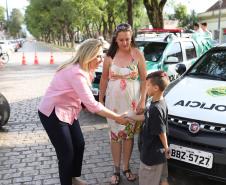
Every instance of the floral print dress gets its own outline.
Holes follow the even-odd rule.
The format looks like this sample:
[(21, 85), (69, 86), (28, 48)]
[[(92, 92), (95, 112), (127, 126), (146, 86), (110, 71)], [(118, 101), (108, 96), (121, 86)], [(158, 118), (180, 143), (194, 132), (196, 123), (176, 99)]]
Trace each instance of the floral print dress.
[[(138, 79), (138, 63), (134, 60), (126, 67), (120, 67), (112, 62), (109, 71), (109, 80), (106, 92), (105, 106), (116, 113), (120, 114), (127, 113), (131, 114), (135, 114), (136, 108), (140, 98), (140, 83)], [(126, 126), (118, 124), (114, 120), (108, 119), (107, 120), (110, 127), (110, 137), (112, 141), (118, 142), (122, 140), (127, 139), (133, 138), (135, 133), (139, 130), (140, 124), (135, 123), (131, 123)]]

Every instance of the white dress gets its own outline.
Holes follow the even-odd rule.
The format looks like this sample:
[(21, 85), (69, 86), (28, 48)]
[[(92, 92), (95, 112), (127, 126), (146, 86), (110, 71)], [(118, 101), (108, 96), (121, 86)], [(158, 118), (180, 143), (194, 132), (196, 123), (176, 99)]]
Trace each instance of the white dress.
[[(132, 60), (132, 62), (126, 67), (120, 67), (115, 64), (113, 60), (109, 70), (109, 79), (107, 88), (106, 93), (105, 106), (116, 113), (121, 114), (125, 113), (134, 114), (138, 103), (140, 98), (140, 82), (138, 78), (138, 66), (136, 61)], [(134, 137), (134, 135), (140, 127), (140, 125), (131, 123), (127, 126), (121, 125), (110, 119), (107, 119), (108, 123), (110, 127), (110, 136), (111, 140), (118, 142), (124, 139), (129, 139)]]

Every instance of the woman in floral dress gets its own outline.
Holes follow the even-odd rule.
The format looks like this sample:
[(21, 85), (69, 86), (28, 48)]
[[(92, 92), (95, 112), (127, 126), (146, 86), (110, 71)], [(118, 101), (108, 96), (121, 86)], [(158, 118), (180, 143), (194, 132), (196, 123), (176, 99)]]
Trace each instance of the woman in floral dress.
[[(100, 83), (99, 101), (104, 103), (104, 96), (105, 98), (105, 106), (119, 114), (127, 113), (132, 114), (140, 113), (144, 110), (145, 102), (145, 83), (146, 73), (145, 60), (142, 54), (135, 46), (132, 30), (130, 24), (123, 23), (116, 27), (108, 53), (104, 60), (103, 71)], [(111, 148), (114, 165), (114, 173), (111, 179), (111, 184), (119, 184), (120, 178), (120, 170), (121, 154), (123, 161), (123, 173), (126, 177), (128, 181), (132, 181), (136, 180), (136, 175), (132, 173), (129, 167), (129, 163), (132, 152), (134, 140), (134, 135), (139, 129), (139, 123), (131, 123), (126, 126), (117, 124), (114, 120), (107, 119), (110, 127)]]

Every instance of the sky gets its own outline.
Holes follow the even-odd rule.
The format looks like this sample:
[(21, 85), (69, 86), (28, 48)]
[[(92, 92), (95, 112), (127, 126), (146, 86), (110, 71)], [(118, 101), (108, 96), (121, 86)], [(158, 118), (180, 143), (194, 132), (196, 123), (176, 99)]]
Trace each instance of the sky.
[(219, 0), (175, 0), (173, 1), (177, 3), (175, 4), (179, 3), (187, 5), (188, 10), (195, 10), (196, 13), (200, 13), (204, 12)]
[(2, 7), (6, 8), (6, 1), (8, 5), (8, 10), (9, 14), (9, 16), (13, 8), (15, 8), (20, 9), (23, 14), (24, 14), (25, 9), (28, 4), (29, 4), (28, 1), (29, 0), (0, 0), (0, 6), (4, 6)]
[[(216, 2), (218, 1), (216, 0), (173, 0), (177, 3), (181, 3), (187, 5), (188, 9), (189, 10), (195, 9), (196, 13), (200, 13), (205, 11)], [(24, 14), (25, 9), (28, 4), (28, 0), (0, 0), (0, 6), (6, 7), (6, 3), (7, 1), (9, 12), (9, 16), (10, 14), (10, 13), (13, 8), (17, 8), (20, 9)]]

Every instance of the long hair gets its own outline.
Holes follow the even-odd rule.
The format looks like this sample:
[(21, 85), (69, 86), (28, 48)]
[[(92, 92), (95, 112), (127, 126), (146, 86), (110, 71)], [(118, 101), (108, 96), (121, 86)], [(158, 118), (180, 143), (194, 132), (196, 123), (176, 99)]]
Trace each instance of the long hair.
[(68, 62), (60, 66), (57, 70), (58, 71), (59, 71), (65, 68), (70, 65), (78, 64), (78, 62), (83, 70), (88, 72), (89, 70), (89, 69), (88, 65), (91, 60), (96, 57), (99, 51), (102, 46), (102, 43), (97, 39), (87, 39), (80, 45), (78, 50), (76, 53), (75, 57), (74, 57)]
[(116, 28), (113, 34), (112, 40), (108, 51), (107, 54), (107, 56), (109, 56), (113, 59), (116, 53), (118, 48), (118, 43), (117, 45), (116, 39), (118, 35), (119, 32), (129, 32), (127, 31), (131, 32), (132, 36), (131, 41), (131, 45), (132, 47), (136, 47), (135, 40), (133, 34), (133, 32), (131, 26), (127, 23), (121, 23), (123, 24), (119, 24)]

